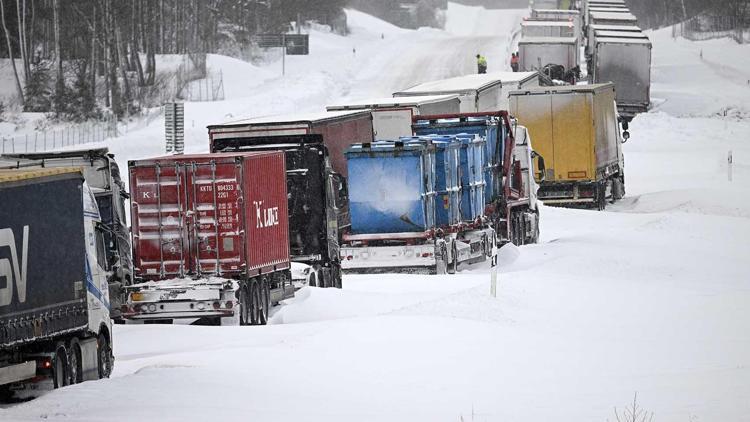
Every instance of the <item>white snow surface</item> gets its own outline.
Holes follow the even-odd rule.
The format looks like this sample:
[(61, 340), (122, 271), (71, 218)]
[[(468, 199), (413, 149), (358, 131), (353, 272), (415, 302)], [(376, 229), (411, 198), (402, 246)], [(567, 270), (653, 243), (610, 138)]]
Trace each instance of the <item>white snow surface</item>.
[[(517, 261), (500, 267), (498, 299), (489, 296), (489, 267), (484, 263), (447, 276), (398, 275), (346, 275), (343, 290), (305, 287), (275, 311), (270, 325), (262, 327), (116, 326), (114, 334), (116, 362), (113, 378), (54, 390), (35, 400), (0, 409), (0, 420), (127, 421), (139, 420), (368, 421), (613, 421), (613, 408), (623, 409), (638, 392), (638, 404), (654, 414), (654, 421), (750, 421), (750, 274), (750, 113), (750, 48), (724, 39), (699, 43), (672, 39), (670, 29), (648, 33), (653, 43), (653, 111), (639, 116), (631, 123), (632, 138), (624, 145), (627, 198), (603, 212), (543, 207), (540, 244), (520, 247)], [(224, 66), (227, 101), (186, 104), (187, 153), (207, 151), (206, 125), (235, 118), (321, 109), (329, 102), (381, 96), (426, 81), (473, 72), (473, 57), (479, 45), (505, 59), (523, 11), (487, 10), (449, 4), (447, 30), (404, 31), (357, 12), (348, 11), (352, 36), (312, 33), (310, 57), (289, 57), (287, 77), (280, 77), (274, 64), (261, 68), (212, 55), (209, 66)], [(162, 126), (158, 123), (109, 142), (123, 167), (129, 159), (163, 154)], [(728, 151), (733, 152), (732, 182), (728, 182)], [(504, 59), (489, 66), (507, 68)], [(471, 25), (475, 18), (488, 25)]]

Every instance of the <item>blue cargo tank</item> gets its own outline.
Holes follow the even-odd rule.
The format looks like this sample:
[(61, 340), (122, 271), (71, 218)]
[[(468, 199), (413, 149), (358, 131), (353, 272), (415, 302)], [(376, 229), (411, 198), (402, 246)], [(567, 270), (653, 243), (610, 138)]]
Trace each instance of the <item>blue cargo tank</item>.
[(508, 134), (505, 127), (497, 116), (484, 116), (482, 117), (470, 117), (448, 118), (433, 120), (418, 120), (413, 127), (415, 134), (419, 136), (430, 135), (455, 135), (463, 133), (475, 135), (485, 139), (484, 154), (485, 166), (484, 170), (485, 192), (485, 201), (491, 202), (501, 195), (501, 181), (499, 176), (504, 156), (504, 141)]
[(435, 226), (435, 147), (430, 140), (408, 139), (407, 142), (380, 141), (369, 144), (356, 144), (347, 149), (348, 176), (351, 222), (351, 230), (353, 234), (364, 234), (418, 232), (429, 230)]
[(466, 134), (460, 134), (455, 137), (461, 142), (460, 159), (461, 198), (460, 204), (461, 210), (461, 216), (463, 221), (473, 221), (478, 217), (484, 215), (485, 202), (484, 197), (484, 176), (483, 171), (484, 167), (484, 139), (477, 136)]

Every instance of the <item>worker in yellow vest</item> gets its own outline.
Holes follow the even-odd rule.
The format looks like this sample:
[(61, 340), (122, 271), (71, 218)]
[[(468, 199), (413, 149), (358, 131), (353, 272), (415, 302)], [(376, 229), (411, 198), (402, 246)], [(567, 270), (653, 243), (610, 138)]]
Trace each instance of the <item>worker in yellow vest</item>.
[(487, 61), (485, 57), (480, 54), (476, 55), (477, 60), (478, 74), (483, 74), (487, 73)]

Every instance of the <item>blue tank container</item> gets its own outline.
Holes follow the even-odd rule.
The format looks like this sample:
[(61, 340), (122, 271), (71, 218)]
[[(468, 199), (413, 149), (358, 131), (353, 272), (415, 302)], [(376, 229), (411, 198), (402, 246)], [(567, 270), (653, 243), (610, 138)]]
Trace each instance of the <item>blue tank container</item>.
[(501, 196), (501, 180), (500, 171), (502, 166), (504, 154), (504, 141), (507, 136), (505, 126), (500, 124), (498, 118), (477, 117), (442, 119), (434, 121), (418, 121), (414, 126), (415, 134), (419, 136), (432, 135), (455, 135), (463, 133), (480, 136), (485, 139), (484, 151), (485, 167), (484, 171), (485, 191), (485, 199), (488, 203)]
[(484, 194), (484, 171), (485, 167), (484, 154), (484, 140), (478, 136), (466, 134), (460, 134), (455, 137), (461, 141), (460, 159), (461, 199), (460, 203), (461, 211), (461, 216), (463, 221), (472, 221), (484, 214), (485, 203)]
[(353, 234), (377, 234), (425, 231), (434, 227), (435, 223), (435, 148), (429, 140), (410, 140), (406, 142), (380, 141), (373, 143), (369, 146), (360, 144), (352, 145), (345, 153), (348, 164), (348, 179), (350, 202), (351, 228)]

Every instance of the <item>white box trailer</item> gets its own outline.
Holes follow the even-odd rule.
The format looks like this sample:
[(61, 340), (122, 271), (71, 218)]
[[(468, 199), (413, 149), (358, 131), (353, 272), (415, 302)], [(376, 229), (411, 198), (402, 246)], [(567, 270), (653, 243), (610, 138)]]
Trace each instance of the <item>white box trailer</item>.
[(555, 64), (564, 66), (567, 71), (579, 65), (579, 47), (578, 40), (573, 37), (529, 37), (520, 39), (518, 44), (519, 58), (519, 69), (522, 71), (536, 71), (548, 64)]
[(540, 9), (556, 9), (559, 7), (558, 0), (530, 0), (530, 5), (533, 10), (533, 8)]
[(416, 115), (431, 115), (454, 114), (459, 113), (461, 101), (456, 93), (449, 95), (440, 95), (405, 97), (381, 98), (359, 100), (337, 105), (330, 105), (326, 107), (327, 111), (362, 110), (370, 110), (372, 114), (374, 134), (376, 140), (396, 140), (403, 136), (412, 136), (412, 117)]
[(650, 104), (650, 76), (651, 54), (652, 45), (648, 38), (630, 38), (598, 37), (596, 41), (592, 62), (593, 82), (598, 83), (614, 82), (615, 86), (617, 106), (621, 116), (630, 120), (635, 114), (647, 111)]
[(588, 13), (587, 23), (588, 27), (587, 36), (590, 40), (594, 36), (593, 31), (593, 25), (612, 25), (633, 26), (637, 26), (637, 18), (630, 13), (626, 12), (622, 13), (614, 12), (592, 11)]
[(521, 33), (522, 37), (574, 37), (578, 38), (579, 34), (573, 21), (538, 20), (524, 20), (521, 24)]
[(582, 9), (584, 22), (588, 22), (588, 18), (587, 16), (590, 7), (602, 7), (619, 8), (628, 7), (625, 0), (585, 0), (583, 3), (583, 7)]
[(394, 97), (407, 97), (431, 95), (447, 95), (454, 94), (460, 96), (460, 113), (507, 110), (508, 104), (508, 92), (524, 88), (539, 86), (538, 74), (534, 72), (495, 72), (484, 74), (474, 74), (423, 83), (393, 94)]

